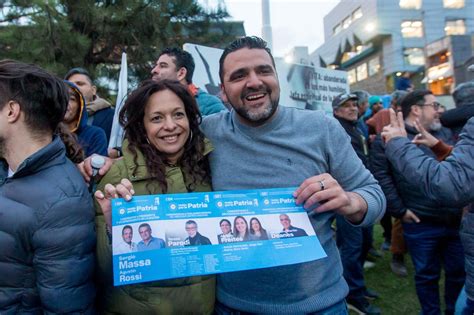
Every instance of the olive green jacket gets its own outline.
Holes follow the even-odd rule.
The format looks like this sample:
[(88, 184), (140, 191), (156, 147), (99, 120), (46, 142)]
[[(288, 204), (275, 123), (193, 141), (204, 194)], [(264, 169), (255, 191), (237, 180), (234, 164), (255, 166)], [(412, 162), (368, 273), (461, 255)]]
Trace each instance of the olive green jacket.
[[(200, 276), (159, 281), (123, 286), (113, 287), (112, 256), (112, 249), (105, 231), (105, 222), (100, 208), (96, 202), (97, 251), (99, 292), (98, 297), (99, 309), (103, 309), (104, 313), (125, 314), (180, 314), (184, 313), (211, 314), (214, 308), (215, 294), (215, 276)], [(161, 188), (157, 185), (149, 185), (150, 174), (147, 170), (144, 156), (138, 151), (137, 163), (138, 167), (134, 174), (135, 165), (132, 154), (128, 149), (128, 143), (125, 139), (123, 146), (123, 158), (115, 162), (111, 168), (98, 184), (97, 189), (103, 190), (105, 184), (109, 183), (115, 185), (120, 183), (121, 179), (126, 178), (132, 182), (136, 195), (151, 194), (161, 194)], [(166, 175), (169, 193), (187, 193), (188, 180), (179, 167), (166, 167)], [(196, 191), (212, 191), (210, 183), (196, 184)], [(210, 144), (206, 139), (205, 157), (213, 150)]]

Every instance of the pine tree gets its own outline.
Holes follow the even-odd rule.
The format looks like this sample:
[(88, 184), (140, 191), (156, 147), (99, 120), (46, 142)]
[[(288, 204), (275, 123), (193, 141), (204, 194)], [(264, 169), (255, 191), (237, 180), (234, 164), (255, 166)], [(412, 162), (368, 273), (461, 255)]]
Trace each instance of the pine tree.
[(208, 13), (194, 0), (54, 0), (13, 0), (0, 2), (0, 10), (3, 6), (4, 16), (0, 15), (0, 44), (0, 59), (9, 58), (37, 64), (50, 70), (62, 77), (69, 68), (81, 66), (89, 70), (92, 74), (115, 78), (119, 69), (121, 53), (125, 49), (128, 55), (129, 71), (138, 81), (148, 77), (151, 65), (155, 61), (157, 53), (164, 47), (179, 46), (186, 42), (212, 46), (218, 46), (231, 40), (230, 34), (210, 32), (211, 28), (219, 30), (215, 25), (229, 15), (222, 7)]

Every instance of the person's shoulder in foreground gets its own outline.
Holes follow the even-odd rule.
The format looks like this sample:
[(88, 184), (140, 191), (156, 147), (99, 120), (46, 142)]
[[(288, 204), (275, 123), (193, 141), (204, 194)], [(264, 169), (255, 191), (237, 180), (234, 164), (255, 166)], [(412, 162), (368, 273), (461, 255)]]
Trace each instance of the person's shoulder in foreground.
[[(7, 140), (0, 148), (9, 172), (0, 182), (0, 194), (8, 200), (1, 203), (3, 213), (0, 228), (0, 242), (5, 244), (0, 252), (0, 261), (6, 261), (0, 268), (0, 289), (0, 313), (94, 313), (95, 286), (93, 282), (95, 233), (94, 229), (92, 199), (78, 170), (66, 156), (66, 150), (60, 138), (55, 134), (68, 106), (68, 90), (60, 79), (36, 66), (8, 60), (0, 61), (0, 114), (3, 124), (0, 133), (0, 137)], [(8, 199), (21, 203), (15, 207)]]

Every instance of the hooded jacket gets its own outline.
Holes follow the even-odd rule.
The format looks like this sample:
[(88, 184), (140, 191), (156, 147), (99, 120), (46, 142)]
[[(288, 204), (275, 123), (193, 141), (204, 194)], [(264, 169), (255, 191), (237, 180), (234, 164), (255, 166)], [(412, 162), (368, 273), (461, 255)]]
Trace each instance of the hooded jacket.
[(57, 135), (52, 142), (23, 161), (13, 175), (7, 178), (8, 166), (0, 161), (0, 314), (56, 314), (61, 313), (94, 314), (95, 287), (93, 281), (95, 254), (94, 210), (92, 200), (82, 177), (73, 163), (66, 158), (64, 145)]
[(113, 123), (113, 120), (115, 112), (110, 103), (100, 97), (96, 96), (92, 102), (86, 104), (86, 106), (88, 117), (88, 125), (98, 127), (102, 129), (106, 133), (107, 143), (110, 139), (110, 135)]
[(80, 91), (72, 82), (65, 81), (67, 85), (71, 88), (78, 97), (79, 107), (79, 114), (75, 122), (74, 126), (69, 130), (77, 135), (79, 144), (83, 147), (86, 157), (87, 157), (95, 153), (100, 155), (107, 156), (107, 140), (105, 132), (101, 128), (87, 125), (88, 117), (87, 111), (82, 93)]

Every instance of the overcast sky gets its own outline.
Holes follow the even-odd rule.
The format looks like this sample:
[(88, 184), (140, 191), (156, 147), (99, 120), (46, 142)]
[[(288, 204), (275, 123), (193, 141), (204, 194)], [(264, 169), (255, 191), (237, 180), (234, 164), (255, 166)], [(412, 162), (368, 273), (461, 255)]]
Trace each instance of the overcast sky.
[[(273, 55), (282, 57), (287, 52), (294, 46), (308, 46), (310, 54), (324, 42), (323, 18), (340, 0), (270, 0), (270, 9), (273, 38)], [(254, 35), (261, 36), (262, 23), (261, 18), (261, 0), (226, 0), (225, 2), (229, 13), (235, 20), (244, 21), (245, 30), (247, 35)], [(215, 5), (218, 1), (208, 0), (209, 5)]]

